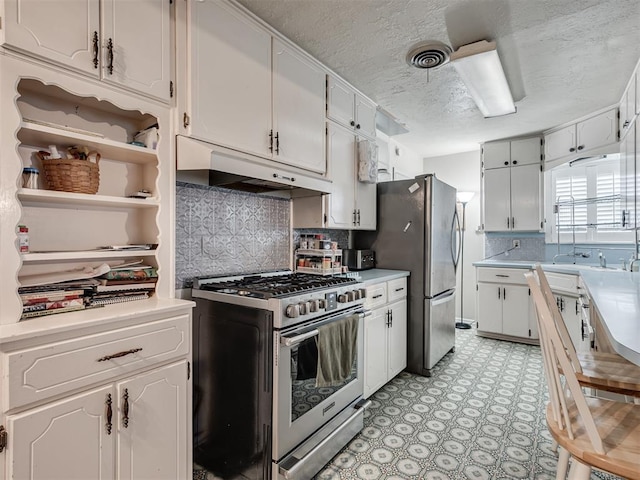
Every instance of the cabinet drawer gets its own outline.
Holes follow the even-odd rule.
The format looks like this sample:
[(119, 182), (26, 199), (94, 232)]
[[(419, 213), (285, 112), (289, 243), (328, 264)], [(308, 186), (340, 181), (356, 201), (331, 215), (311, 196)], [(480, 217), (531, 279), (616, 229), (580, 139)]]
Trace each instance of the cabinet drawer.
[(546, 277), (553, 292), (566, 293), (577, 295), (578, 291), (578, 275), (563, 274), (550, 272), (545, 272)]
[(11, 409), (79, 388), (105, 381), (122, 374), (132, 372), (172, 358), (187, 355), (190, 350), (189, 339), (189, 314), (107, 332), (39, 346), (31, 349), (20, 350), (7, 354), (8, 392), (9, 398), (7, 408)]
[(524, 285), (527, 283), (524, 274), (530, 271), (529, 269), (517, 268), (503, 268), (479, 267), (477, 270), (477, 282), (490, 282), (504, 284), (520, 284)]
[(391, 302), (403, 298), (407, 297), (407, 282), (406, 277), (388, 281), (387, 283), (388, 295), (388, 301)]
[(382, 283), (366, 286), (366, 294), (365, 307), (368, 309), (374, 309), (379, 307), (387, 303), (387, 282), (380, 282)]

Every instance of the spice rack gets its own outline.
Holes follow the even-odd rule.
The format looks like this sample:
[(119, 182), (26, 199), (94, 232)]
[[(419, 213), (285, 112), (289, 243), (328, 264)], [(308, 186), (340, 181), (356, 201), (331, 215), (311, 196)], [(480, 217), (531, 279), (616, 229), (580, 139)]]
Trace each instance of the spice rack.
[(326, 276), (341, 273), (342, 259), (342, 250), (316, 249), (298, 249), (295, 251), (296, 263), (296, 272), (303, 273)]

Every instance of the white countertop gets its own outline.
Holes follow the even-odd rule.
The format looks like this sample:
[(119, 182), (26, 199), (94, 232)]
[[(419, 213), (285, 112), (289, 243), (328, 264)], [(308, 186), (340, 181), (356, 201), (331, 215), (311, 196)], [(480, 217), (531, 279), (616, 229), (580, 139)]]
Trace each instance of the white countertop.
[(410, 275), (410, 271), (394, 270), (382, 269), (378, 269), (374, 268), (374, 269), (365, 270), (356, 272), (359, 274), (361, 281), (368, 285), (391, 280), (398, 278), (406, 277)]
[[(604, 328), (615, 351), (628, 360), (640, 366), (640, 273), (626, 271), (610, 268), (603, 268), (593, 265), (540, 263), (544, 271), (569, 274), (580, 275), (587, 290), (592, 304), (598, 311)], [(516, 268), (530, 269), (540, 262), (528, 261), (485, 260), (472, 263), (477, 267)]]
[(587, 289), (591, 302), (598, 311), (602, 320), (602, 324), (615, 351), (628, 360), (640, 366), (640, 272), (605, 270), (581, 270), (580, 274)]

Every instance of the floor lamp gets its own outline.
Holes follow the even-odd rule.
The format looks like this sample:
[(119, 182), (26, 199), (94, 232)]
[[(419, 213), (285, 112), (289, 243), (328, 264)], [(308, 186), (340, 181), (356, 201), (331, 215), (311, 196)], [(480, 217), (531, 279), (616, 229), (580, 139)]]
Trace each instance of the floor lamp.
[(460, 270), (461, 274), (460, 291), (460, 321), (455, 323), (455, 327), (459, 329), (470, 329), (471, 325), (466, 323), (463, 321), (464, 289), (464, 239), (466, 228), (465, 212), (467, 203), (474, 197), (475, 193), (473, 192), (457, 192), (457, 202), (462, 205), (461, 233), (460, 237), (461, 241), (461, 251)]

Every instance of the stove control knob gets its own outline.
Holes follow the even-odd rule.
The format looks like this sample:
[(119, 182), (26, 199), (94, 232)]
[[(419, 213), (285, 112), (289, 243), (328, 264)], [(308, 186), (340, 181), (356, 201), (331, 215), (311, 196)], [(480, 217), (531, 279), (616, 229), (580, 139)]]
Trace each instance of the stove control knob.
[(337, 297), (337, 302), (340, 303), (347, 303), (348, 300), (347, 295), (348, 294), (339, 294)]
[(298, 304), (299, 308), (300, 315), (306, 315), (309, 311), (309, 303), (307, 302), (301, 302)]
[(324, 299), (320, 299), (318, 300), (319, 308), (321, 309), (325, 309), (326, 307), (326, 300)]
[(289, 318), (295, 318), (299, 316), (300, 312), (299, 305), (295, 304), (291, 304), (286, 307), (285, 314), (285, 316)]
[(356, 300), (355, 293), (355, 291), (349, 291), (347, 292), (346, 293), (347, 301), (350, 302), (354, 302), (352, 301)]
[(362, 289), (359, 289), (361, 295), (361, 299), (362, 297), (363, 299), (367, 297), (366, 293), (366, 289), (364, 288), (360, 288)]
[(309, 304), (309, 311), (312, 312), (317, 312), (319, 309), (319, 300), (317, 299), (313, 299), (308, 302)]
[(362, 298), (361, 293), (362, 292), (358, 289), (353, 291), (355, 301), (356, 300), (358, 300)]

